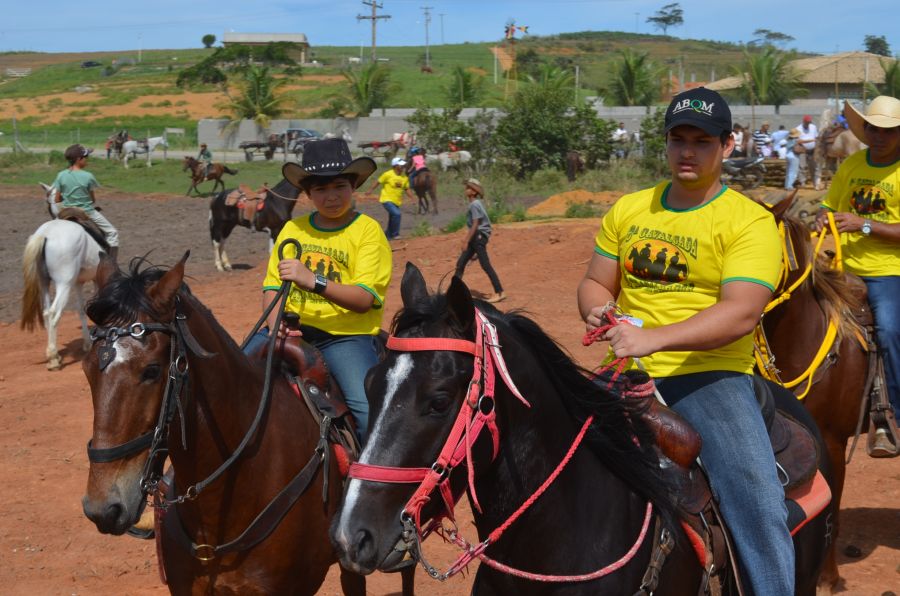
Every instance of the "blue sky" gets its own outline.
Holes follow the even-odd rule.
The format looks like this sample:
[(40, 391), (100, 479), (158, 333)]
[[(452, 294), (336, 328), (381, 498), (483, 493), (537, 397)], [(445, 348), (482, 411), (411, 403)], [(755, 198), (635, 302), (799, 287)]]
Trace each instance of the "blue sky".
[[(306, 33), (311, 45), (369, 46), (370, 22), (356, 20), (357, 14), (370, 14), (371, 9), (357, 0), (296, 0), (292, 2), (273, 0), (127, 0), (122, 2), (57, 0), (26, 2), (11, 0), (5, 3), (0, 24), (0, 51), (70, 52), (199, 47), (202, 35), (212, 33), (220, 39), (225, 31)], [(612, 30), (647, 33), (657, 32), (645, 21), (669, 0), (381, 0), (384, 7), (378, 12), (393, 17), (378, 23), (378, 45), (425, 45), (425, 26), (422, 6), (433, 6), (429, 37), (432, 44), (499, 40), (509, 18), (538, 35), (588, 30)], [(885, 35), (893, 52), (900, 52), (900, 36), (895, 2), (884, 0), (858, 0), (840, 10), (820, 0), (731, 0), (714, 2), (683, 0), (684, 24), (668, 32), (677, 37), (738, 42), (753, 40), (753, 30), (764, 28), (795, 36), (791, 46), (803, 51), (827, 53), (862, 49), (864, 35)]]

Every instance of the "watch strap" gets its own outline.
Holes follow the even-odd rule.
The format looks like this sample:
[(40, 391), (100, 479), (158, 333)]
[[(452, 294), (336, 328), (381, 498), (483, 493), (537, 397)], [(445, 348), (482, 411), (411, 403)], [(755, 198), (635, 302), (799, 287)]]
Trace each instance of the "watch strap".
[(320, 274), (315, 274), (315, 284), (311, 291), (317, 294), (322, 294), (327, 286), (328, 280), (325, 276)]

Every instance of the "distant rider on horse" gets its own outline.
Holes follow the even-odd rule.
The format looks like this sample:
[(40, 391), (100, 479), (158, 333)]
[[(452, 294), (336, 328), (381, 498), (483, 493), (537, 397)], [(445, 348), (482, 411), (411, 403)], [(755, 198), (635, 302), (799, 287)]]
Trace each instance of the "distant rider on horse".
[(208, 178), (210, 171), (212, 163), (212, 153), (208, 148), (206, 143), (202, 143), (198, 154), (197, 159), (204, 167), (204, 178)]
[(426, 153), (423, 147), (414, 146), (409, 150), (408, 155), (410, 161), (408, 168), (409, 183), (410, 187), (414, 187), (414, 179), (419, 172), (427, 170), (426, 159)]

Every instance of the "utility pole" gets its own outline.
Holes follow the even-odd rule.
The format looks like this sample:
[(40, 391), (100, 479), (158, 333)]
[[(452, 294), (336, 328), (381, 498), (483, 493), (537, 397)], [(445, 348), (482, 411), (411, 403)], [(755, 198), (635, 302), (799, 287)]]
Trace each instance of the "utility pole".
[(364, 5), (371, 6), (372, 10), (371, 16), (356, 15), (358, 20), (371, 20), (372, 34), (372, 50), (371, 54), (372, 62), (376, 62), (376, 27), (378, 19), (388, 19), (392, 17), (389, 15), (377, 15), (377, 10), (383, 8), (383, 4), (379, 4), (376, 0), (361, 0)]
[(419, 7), (424, 11), (425, 19), (424, 17), (425, 27), (425, 36), (426, 40), (425, 47), (425, 66), (430, 68), (430, 60), (429, 37), (429, 27), (431, 20), (431, 15), (430, 11), (434, 8), (430, 6)]
[(445, 44), (444, 37), (444, 22), (443, 18), (445, 15), (445, 13), (441, 13), (439, 14), (440, 20), (441, 42), (441, 46)]

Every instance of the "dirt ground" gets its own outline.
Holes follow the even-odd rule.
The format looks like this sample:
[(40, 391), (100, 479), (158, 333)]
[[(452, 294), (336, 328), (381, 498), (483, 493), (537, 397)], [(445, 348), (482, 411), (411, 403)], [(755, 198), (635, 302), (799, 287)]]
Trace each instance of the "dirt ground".
[[(0, 475), (5, 479), (0, 488), (0, 591), (7, 594), (161, 594), (153, 542), (101, 535), (82, 514), (80, 502), (86, 483), (88, 465), (85, 450), (92, 419), (89, 389), (79, 365), (81, 354), (77, 316), (71, 311), (63, 315), (59, 344), (64, 347), (64, 369), (49, 373), (42, 362), (46, 339), (43, 333), (26, 334), (18, 329), (21, 251), (27, 236), (47, 218), (36, 187), (0, 187), (0, 204), (5, 215), (0, 236), (0, 396)], [(152, 262), (170, 265), (189, 248), (192, 252), (188, 267), (192, 289), (236, 338), (241, 339), (256, 319), (266, 245), (265, 236), (238, 229), (227, 246), (236, 270), (228, 275), (215, 273), (208, 237), (206, 199), (165, 196), (100, 196), (107, 216), (121, 229), (123, 258), (150, 253)], [(584, 364), (595, 364), (600, 358), (599, 348), (580, 347), (582, 328), (575, 307), (574, 290), (592, 253), (592, 238), (600, 220), (572, 220), (499, 225), (488, 249), (509, 297), (501, 308), (524, 308)], [(848, 471), (838, 550), (842, 553), (850, 544), (858, 548), (859, 557), (840, 556), (841, 594), (876, 595), (900, 588), (900, 467), (897, 460), (872, 460), (860, 449)], [(408, 234), (420, 219), (404, 211), (403, 240), (395, 245), (393, 281), (386, 304), (386, 322), (399, 306), (399, 278), (407, 259), (419, 265), (432, 288), (451, 274), (464, 233), (416, 238)], [(419, 593), (439, 596), (469, 593), (471, 577), (458, 577), (443, 585), (418, 574)], [(378, 575), (369, 578), (371, 594), (392, 594), (399, 591), (399, 577)], [(490, 293), (490, 284), (476, 263), (471, 266), (465, 278), (475, 292)], [(462, 210), (462, 200), (446, 199), (443, 213), (432, 225), (440, 226)], [(451, 550), (431, 540), (425, 547), (442, 564), (451, 561)], [(384, 222), (384, 211), (377, 203), (363, 201), (359, 207)], [(339, 594), (337, 573), (333, 570), (321, 594)], [(472, 533), (469, 515), (464, 512), (460, 527)]]

